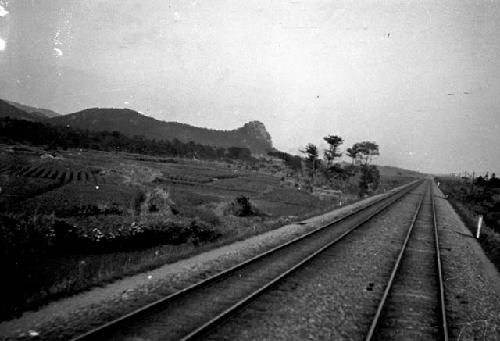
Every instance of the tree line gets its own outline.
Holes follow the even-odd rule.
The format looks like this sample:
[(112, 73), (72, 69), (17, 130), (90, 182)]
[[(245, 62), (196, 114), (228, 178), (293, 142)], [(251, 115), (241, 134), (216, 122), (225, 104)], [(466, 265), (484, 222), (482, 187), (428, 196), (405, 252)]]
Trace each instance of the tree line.
[(44, 146), (49, 150), (75, 148), (93, 149), (104, 151), (124, 151), (134, 153), (178, 157), (208, 159), (237, 159), (247, 161), (254, 161), (250, 149), (242, 147), (231, 147), (227, 148), (204, 145), (192, 141), (184, 142), (177, 139), (168, 140), (164, 139), (159, 140), (148, 139), (143, 136), (127, 136), (117, 131), (94, 131), (84, 130), (68, 127), (55, 126), (38, 122), (13, 119), (6, 117), (0, 119), (0, 143), (21, 143)]
[(318, 182), (318, 178), (331, 183), (344, 184), (358, 173), (360, 174), (358, 186), (360, 197), (376, 190), (380, 181), (380, 174), (376, 166), (371, 164), (374, 158), (380, 154), (377, 142), (367, 141), (358, 142), (346, 149), (346, 154), (351, 160), (351, 165), (346, 166), (339, 162), (343, 154), (340, 149), (344, 142), (343, 138), (337, 135), (328, 135), (323, 138), (328, 147), (323, 150), (323, 159), (320, 158), (320, 151), (318, 147), (312, 143), (308, 143), (303, 150), (299, 150), (305, 155), (305, 165), (310, 177), (312, 187)]

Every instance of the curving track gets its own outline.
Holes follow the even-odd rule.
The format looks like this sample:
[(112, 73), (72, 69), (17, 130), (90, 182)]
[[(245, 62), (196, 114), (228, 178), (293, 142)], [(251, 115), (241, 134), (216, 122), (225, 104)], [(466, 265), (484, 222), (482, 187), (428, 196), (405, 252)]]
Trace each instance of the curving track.
[(147, 306), (139, 310), (97, 328), (72, 340), (119, 340), (136, 339), (159, 340), (188, 340), (198, 338), (229, 316), (238, 309), (330, 247), (339, 242), (352, 232), (406, 195), (420, 183), (417, 183), (339, 219), (238, 265)]

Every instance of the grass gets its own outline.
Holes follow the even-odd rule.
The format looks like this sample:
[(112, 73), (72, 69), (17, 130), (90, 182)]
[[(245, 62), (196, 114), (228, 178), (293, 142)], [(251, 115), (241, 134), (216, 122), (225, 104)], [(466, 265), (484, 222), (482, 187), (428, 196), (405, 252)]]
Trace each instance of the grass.
[(236, 217), (228, 217), (217, 229), (223, 236), (214, 240), (197, 243), (183, 243), (179, 245), (166, 244), (143, 249), (118, 252), (91, 254), (74, 254), (63, 257), (57, 256), (37, 257), (28, 262), (19, 263), (13, 268), (2, 267), (10, 280), (0, 283), (3, 309), (0, 318), (12, 317), (28, 309), (34, 309), (50, 301), (78, 293), (95, 286), (100, 286), (121, 278), (154, 269), (160, 266), (201, 253), (205, 251), (241, 240), (269, 231), (283, 225), (284, 221), (280, 219), (264, 221), (260, 218), (245, 219)]
[[(120, 217), (108, 216), (97, 219), (90, 217), (93, 223), (80, 226), (59, 219), (54, 216), (32, 215), (17, 216), (2, 214), (0, 218), (0, 264), (4, 274), (9, 280), (0, 282), (0, 294), (2, 305), (0, 317), (4, 318), (35, 307), (49, 300), (75, 293), (95, 285), (104, 283), (123, 276), (155, 267), (175, 257), (182, 257), (187, 249), (193, 249), (217, 240), (220, 233), (201, 219), (174, 218), (159, 216), (140, 217), (140, 221), (136, 222), (129, 217)], [(170, 254), (167, 250), (176, 251)]]
[(129, 185), (103, 184), (97, 185), (88, 183), (84, 184), (80, 184), (70, 183), (59, 188), (49, 191), (25, 201), (25, 206), (31, 210), (36, 210), (40, 212), (50, 213), (54, 211), (59, 212), (64, 212), (71, 211), (72, 208), (93, 205), (110, 206), (114, 205), (120, 207), (124, 212), (128, 209), (133, 196), (141, 189), (137, 186)]
[[(485, 224), (481, 228), (481, 234), (479, 240), (481, 246), (485, 252), (488, 257), (497, 268), (500, 271), (500, 234), (496, 232)], [(471, 210), (464, 204), (455, 200), (450, 200), (453, 207), (467, 227), (471, 232), (474, 236), (476, 234), (477, 226), (478, 216), (471, 212)]]
[[(457, 180), (449, 180), (439, 179), (440, 183), (440, 188), (444, 194), (448, 195), (448, 200), (451, 204), (466, 226), (470, 230), (473, 235), (475, 235), (477, 230), (478, 214), (474, 211), (478, 211), (477, 204), (472, 201), (463, 195), (463, 184)], [(481, 234), (479, 239), (479, 243), (487, 256), (499, 271), (500, 269), (500, 233), (491, 227), (484, 223), (481, 229)]]

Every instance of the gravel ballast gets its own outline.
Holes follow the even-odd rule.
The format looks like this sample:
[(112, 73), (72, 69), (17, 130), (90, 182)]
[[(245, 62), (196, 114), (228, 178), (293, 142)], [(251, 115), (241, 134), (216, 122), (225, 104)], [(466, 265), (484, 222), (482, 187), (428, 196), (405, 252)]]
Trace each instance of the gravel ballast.
[[(350, 242), (340, 245), (324, 254), (246, 307), (219, 328), (208, 339), (221, 340), (362, 340), (367, 330), (385, 283), (380, 275), (388, 272), (390, 260), (399, 248), (404, 228), (397, 230), (397, 226), (408, 221), (400, 212), (413, 205), (409, 201), (399, 203), (393, 212), (399, 211), (399, 215), (388, 214), (368, 225), (350, 238)], [(475, 240), (434, 184), (435, 199), (444, 277), (447, 318), (450, 340), (500, 340), (500, 275)]]
[(26, 312), (19, 318), (0, 323), (0, 338), (4, 340), (21, 339), (30, 339), (34, 334), (39, 339), (66, 339), (98, 325), (127, 313), (216, 273), (297, 236), (312, 230), (352, 211), (390, 194), (396, 190), (392, 190), (384, 194), (371, 197), (354, 204), (343, 207), (323, 215), (305, 220), (300, 223), (291, 224), (248, 239), (215, 249), (181, 261), (163, 266), (155, 270), (120, 280), (102, 287), (51, 303), (34, 312)]
[(419, 200), (426, 186), (420, 186), (373, 220), (360, 227), (339, 243), (328, 249), (246, 306), (205, 339), (214, 340), (361, 340), (367, 331), (391, 269)]

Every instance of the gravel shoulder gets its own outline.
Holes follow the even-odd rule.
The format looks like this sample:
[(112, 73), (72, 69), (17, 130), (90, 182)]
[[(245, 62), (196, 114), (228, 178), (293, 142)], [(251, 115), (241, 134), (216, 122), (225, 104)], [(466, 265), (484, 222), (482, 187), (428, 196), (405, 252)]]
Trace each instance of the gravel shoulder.
[(380, 198), (391, 194), (396, 189), (383, 194), (375, 196), (316, 217), (310, 218), (301, 222), (288, 225), (245, 240), (211, 250), (190, 258), (166, 265), (154, 270), (119, 280), (105, 286), (96, 288), (80, 294), (51, 303), (35, 311), (26, 312), (19, 318), (0, 323), (0, 336), (1, 340), (30, 339), (35, 335), (39, 339), (66, 339), (145, 305), (236, 264), (284, 242), (310, 231), (339, 217), (347, 214)]
[(472, 234), (463, 223), (439, 189), (435, 186), (435, 201), (438, 220), (440, 243), (441, 247), (446, 298), (448, 321), (450, 332), (450, 340), (500, 340), (500, 275), (493, 264), (489, 260)]

